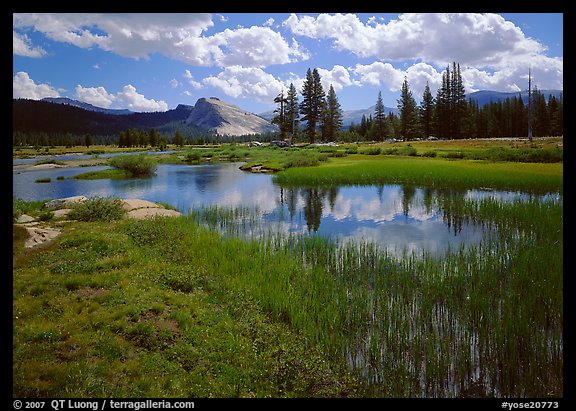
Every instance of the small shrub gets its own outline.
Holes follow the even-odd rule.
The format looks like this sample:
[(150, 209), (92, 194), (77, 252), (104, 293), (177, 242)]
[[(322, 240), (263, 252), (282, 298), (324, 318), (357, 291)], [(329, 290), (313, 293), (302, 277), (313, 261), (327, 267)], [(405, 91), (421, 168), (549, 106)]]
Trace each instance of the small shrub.
[(396, 147), (391, 147), (393, 148), (384, 148), (381, 150), (381, 154), (386, 155), (394, 155), (398, 154), (398, 150), (400, 150)]
[(302, 167), (317, 166), (319, 161), (324, 161), (328, 158), (327, 154), (320, 154), (301, 152), (296, 152), (290, 155), (289, 155), (287, 159), (282, 162), (283, 169), (294, 167)]
[(338, 150), (329, 154), (330, 157), (345, 157), (348, 155), (347, 151), (343, 150)]
[(381, 154), (381, 148), (379, 147), (368, 147), (360, 149), (360, 154), (371, 155), (377, 155)]
[(69, 217), (72, 219), (83, 221), (109, 221), (118, 220), (123, 217), (125, 212), (121, 199), (96, 197), (88, 200), (78, 205), (70, 212)]
[(417, 155), (417, 151), (414, 147), (410, 146), (407, 146), (399, 148), (397, 153), (398, 155), (409, 156), (415, 156)]
[(196, 151), (188, 151), (185, 155), (185, 161), (188, 162), (194, 162), (199, 161), (202, 157), (201, 153), (195, 150)]
[(353, 146), (346, 147), (346, 152), (349, 154), (357, 154), (358, 152), (358, 146), (355, 145)]
[(25, 201), (19, 198), (13, 197), (13, 219), (14, 221), (23, 214), (37, 214), (43, 206), (44, 202), (40, 201)]
[(437, 152), (435, 151), (427, 151), (422, 154), (423, 157), (435, 157), (437, 156)]
[(466, 156), (465, 155), (463, 152), (459, 151), (457, 152), (451, 152), (447, 153), (445, 157), (449, 159), (462, 159)]
[(51, 182), (51, 178), (39, 178), (34, 181), (37, 183), (49, 183)]
[(39, 217), (39, 219), (42, 221), (46, 221), (51, 220), (54, 216), (54, 212), (49, 210), (47, 210), (40, 212)]
[(110, 165), (115, 168), (121, 169), (127, 171), (132, 177), (147, 176), (153, 175), (156, 170), (157, 164), (156, 160), (145, 154), (141, 154), (139, 155), (129, 155), (113, 157), (110, 161)]

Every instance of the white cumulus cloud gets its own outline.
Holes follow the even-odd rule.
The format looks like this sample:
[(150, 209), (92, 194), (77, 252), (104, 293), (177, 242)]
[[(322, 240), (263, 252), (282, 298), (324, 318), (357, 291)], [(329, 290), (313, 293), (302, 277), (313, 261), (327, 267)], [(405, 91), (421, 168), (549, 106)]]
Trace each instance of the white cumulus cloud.
[(439, 77), (428, 69), (428, 74), (415, 64), (408, 70), (397, 70), (391, 63), (408, 61), (426, 63), (430, 68), (437, 67), (440, 71), (453, 62), (459, 63), (463, 72), (465, 68), (474, 68), (485, 74), (469, 72), (467, 90), (481, 89), (485, 86), (498, 87), (499, 91), (525, 87), (522, 83), (529, 66), (534, 67), (544, 88), (563, 88), (563, 59), (545, 56), (546, 47), (537, 41), (525, 35), (520, 28), (500, 15), (489, 13), (407, 13), (387, 22), (379, 22), (371, 17), (365, 24), (355, 14), (321, 14), (316, 17), (292, 15), (281, 23), (295, 35), (318, 39), (326, 39), (332, 42), (334, 49), (352, 53), (362, 58), (376, 58), (376, 62), (366, 65), (358, 64), (354, 70), (362, 83), (388, 85), (392, 91), (399, 89), (398, 78), (407, 75), (408, 79), (421, 85), (426, 77), (433, 84)]
[(233, 30), (227, 29), (213, 36), (222, 52), (216, 58), (218, 65), (222, 67), (237, 65), (245, 67), (264, 67), (274, 64), (284, 64), (303, 59), (307, 59), (308, 55), (294, 39), (291, 46), (280, 34), (269, 27), (253, 26), (249, 28), (241, 28)]
[[(31, 28), (42, 33), (51, 40), (67, 43), (84, 48), (98, 47), (122, 56), (137, 59), (148, 59), (152, 53), (160, 53), (170, 58), (199, 66), (220, 66), (241, 65), (245, 67), (263, 67), (273, 64), (282, 64), (309, 58), (307, 53), (293, 38), (290, 43), (280, 34), (269, 27), (255, 26), (244, 28), (229, 29), (207, 36), (205, 32), (214, 25), (211, 15), (206, 13), (13, 13), (14, 41), (19, 51), (31, 53), (31, 49), (39, 53), (40, 49), (36, 48), (24, 37), (23, 30)], [(222, 21), (226, 21), (223, 16), (216, 16)]]
[(27, 72), (20, 71), (15, 74), (13, 78), (13, 98), (21, 98), (37, 100), (47, 97), (59, 97), (60, 95), (58, 91), (53, 87), (47, 84), (36, 84), (29, 76)]
[(340, 65), (334, 65), (331, 71), (323, 68), (318, 68), (318, 74), (320, 75), (323, 88), (327, 94), (331, 84), (333, 87), (335, 92), (337, 92), (348, 86), (357, 85), (358, 83), (350, 78), (350, 74), (347, 68)]
[(124, 107), (134, 111), (143, 112), (168, 111), (168, 106), (164, 100), (157, 101), (153, 99), (148, 99), (143, 95), (137, 92), (135, 87), (129, 84), (123, 87), (122, 91), (116, 94), (116, 100), (121, 103)]
[(75, 97), (76, 99), (93, 105), (99, 107), (105, 108), (109, 108), (116, 99), (114, 95), (108, 93), (103, 86), (97, 87), (82, 87), (81, 85), (77, 85), (75, 89)]
[(192, 86), (195, 89), (200, 89), (203, 87), (202, 83), (198, 82), (199, 81), (194, 80), (192, 73), (191, 74), (190, 70), (186, 69), (183, 75), (183, 77), (187, 79), (188, 84)]
[(20, 34), (14, 31), (13, 32), (13, 54), (27, 57), (31, 57), (35, 58), (42, 57), (46, 55), (46, 51), (40, 47), (34, 47), (31, 42), (30, 38), (25, 34)]
[(216, 76), (210, 76), (202, 80), (204, 84), (218, 88), (227, 95), (236, 98), (254, 98), (263, 102), (269, 102), (275, 98), (280, 92), (282, 88), (286, 88), (284, 84), (273, 76), (259, 68), (253, 68), (238, 66), (227, 67)]

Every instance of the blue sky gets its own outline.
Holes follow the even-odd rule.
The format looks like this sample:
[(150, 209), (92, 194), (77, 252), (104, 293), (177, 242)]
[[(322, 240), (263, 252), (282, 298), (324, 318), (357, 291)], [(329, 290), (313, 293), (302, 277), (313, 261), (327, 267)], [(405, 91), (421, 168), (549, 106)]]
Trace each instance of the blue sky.
[(107, 108), (126, 108), (136, 111), (164, 111), (182, 104), (194, 105), (199, 97), (217, 97), (257, 114), (274, 109), (273, 98), (292, 82), (300, 92), (307, 68), (318, 68), (326, 91), (332, 85), (344, 110), (368, 108), (374, 104), (380, 91), (386, 106), (395, 108), (404, 77), (418, 102), (427, 81), (434, 95), (441, 82), (442, 73), (448, 64), (459, 63), (467, 92), (482, 90), (519, 91), (527, 88), (527, 73), (530, 65), (534, 83), (541, 89), (563, 89), (563, 13), (450, 14), (442, 13), (362, 13), (225, 13), (14, 13), (13, 18), (13, 98), (69, 97)]

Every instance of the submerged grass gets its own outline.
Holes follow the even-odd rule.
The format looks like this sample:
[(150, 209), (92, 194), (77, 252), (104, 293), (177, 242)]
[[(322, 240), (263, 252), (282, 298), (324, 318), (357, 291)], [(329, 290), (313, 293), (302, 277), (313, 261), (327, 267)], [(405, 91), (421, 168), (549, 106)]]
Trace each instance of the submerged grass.
[[(491, 198), (480, 200), (461, 200), (450, 209), (466, 222), (485, 226), (488, 234), (479, 245), (450, 250), (440, 257), (407, 254), (398, 259), (370, 243), (342, 244), (320, 237), (270, 233), (249, 244), (253, 248), (254, 264), (264, 266), (268, 258), (286, 261), (282, 267), (260, 271), (248, 270), (229, 279), (231, 287), (246, 289), (275, 318), (290, 324), (324, 349), (334, 363), (346, 363), (368, 386), (368, 396), (419, 397), (490, 396), (499, 397), (562, 397), (563, 373), (563, 300), (562, 203), (554, 200), (531, 199), (505, 204)], [(245, 210), (238, 211), (209, 208), (195, 219), (236, 237), (241, 230), (234, 222), (238, 217), (249, 224)]]

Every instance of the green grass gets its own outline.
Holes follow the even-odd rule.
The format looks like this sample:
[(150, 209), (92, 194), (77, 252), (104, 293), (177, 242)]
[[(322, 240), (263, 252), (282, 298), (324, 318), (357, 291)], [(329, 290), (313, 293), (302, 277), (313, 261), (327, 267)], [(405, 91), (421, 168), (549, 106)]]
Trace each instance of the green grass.
[(301, 169), (296, 168), (287, 170), (274, 176), (276, 182), (283, 185), (304, 185), (309, 186), (359, 184), (414, 184), (438, 187), (490, 188), (508, 190), (523, 190), (531, 192), (563, 192), (563, 163), (539, 163), (495, 162), (479, 160), (449, 160), (441, 158), (372, 156), (350, 155), (345, 158), (336, 158), (315, 168)]
[[(333, 369), (318, 349), (289, 325), (271, 318), (250, 293), (229, 285), (229, 279), (238, 275), (251, 260), (251, 248), (243, 243), (222, 240), (219, 236), (182, 219), (128, 220), (107, 223), (99, 222), (76, 223), (51, 246), (40, 251), (25, 251), (15, 246), (13, 301), (14, 338), (13, 363), (13, 393), (19, 397), (276, 397), (357, 396), (359, 386), (346, 372)], [(252, 269), (267, 270), (270, 266), (279, 267), (283, 262), (270, 260), (266, 266)], [(14, 237), (23, 241), (17, 232)]]
[(114, 169), (107, 169), (82, 173), (69, 178), (75, 179), (82, 180), (107, 179), (121, 179), (128, 178), (132, 177), (132, 174), (125, 170), (113, 168)]
[[(242, 229), (258, 223), (258, 210), (214, 208), (193, 212), (187, 217), (143, 221), (73, 222), (51, 246), (33, 252), (22, 247), (26, 234), (16, 227), (13, 233), (13, 376), (13, 395), (25, 397), (299, 397), (322, 396), (427, 397), (480, 396), (513, 397), (563, 397), (563, 202), (530, 198), (505, 204), (491, 199), (471, 200), (458, 197), (437, 199), (453, 224), (467, 223), (483, 226), (487, 233), (479, 245), (450, 249), (440, 256), (406, 254), (396, 258), (371, 243), (341, 243), (321, 237), (267, 233), (255, 240), (237, 238)], [(289, 168), (273, 177), (281, 184), (317, 185), (405, 183), (442, 188), (488, 187), (541, 193), (562, 191), (562, 163), (502, 162), (412, 156), (407, 150), (405, 156), (349, 154), (345, 157), (334, 155), (317, 167)], [(291, 153), (308, 153), (304, 150), (268, 150), (262, 152), (269, 161), (285, 162)], [(14, 215), (37, 210), (40, 206), (13, 199)]]
[[(414, 397), (489, 396), (547, 397), (562, 396), (562, 329), (563, 325), (562, 202), (531, 200), (504, 204), (492, 199), (476, 200), (461, 199), (444, 205), (451, 210), (451, 223), (455, 225), (464, 223), (484, 225), (488, 233), (480, 245), (450, 250), (440, 257), (406, 254), (398, 259), (370, 243), (342, 244), (319, 237), (291, 236), (275, 233), (249, 244), (254, 248), (252, 264), (259, 266), (269, 259), (284, 261), (283, 266), (262, 271), (246, 270), (229, 279), (230, 286), (248, 290), (276, 318), (292, 325), (320, 345), (336, 364), (345, 361), (369, 385), (368, 396)], [(236, 236), (235, 220), (248, 221), (246, 210), (207, 209), (205, 216), (196, 216), (197, 221), (205, 220), (213, 227)]]
[[(441, 257), (407, 254), (397, 259), (370, 243), (340, 244), (318, 237), (272, 234), (252, 242), (200, 227), (201, 214), (181, 218), (73, 223), (51, 246), (39, 251), (25, 251), (15, 245), (13, 294), (14, 342), (14, 392), (16, 396), (73, 397), (109, 396), (120, 397), (350, 396), (435, 397), (465, 396), (477, 386), (484, 396), (551, 397), (563, 395), (563, 255), (562, 202), (530, 200), (505, 204), (494, 200), (461, 200), (451, 205), (452, 217), (485, 226), (488, 234), (480, 245), (451, 250)], [(209, 210), (205, 220), (224, 228), (220, 221), (250, 220), (250, 210)], [(13, 238), (24, 241), (18, 231)], [(364, 381), (362, 389), (355, 380)]]

